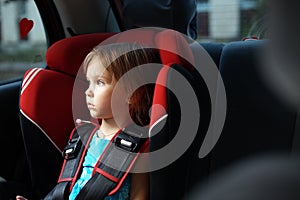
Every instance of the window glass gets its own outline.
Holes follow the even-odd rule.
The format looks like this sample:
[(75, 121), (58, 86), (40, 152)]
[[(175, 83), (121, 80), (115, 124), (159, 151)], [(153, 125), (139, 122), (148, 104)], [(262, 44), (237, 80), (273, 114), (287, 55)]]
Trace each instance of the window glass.
[(21, 78), (26, 70), (33, 67), (45, 67), (45, 53), (47, 48), (47, 44), (45, 32), (38, 10), (33, 0), (0, 0), (0, 82)]
[(265, 0), (197, 0), (198, 24), (198, 40), (202, 41), (221, 42), (226, 42), (242, 40), (243, 38), (248, 37), (254, 36), (259, 38), (263, 37), (264, 28), (263, 21), (265, 13)]

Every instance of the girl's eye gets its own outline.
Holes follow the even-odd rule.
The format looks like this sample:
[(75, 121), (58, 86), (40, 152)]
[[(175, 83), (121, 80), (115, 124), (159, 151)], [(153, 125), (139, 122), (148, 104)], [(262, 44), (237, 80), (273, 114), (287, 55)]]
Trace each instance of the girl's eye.
[(102, 86), (105, 84), (102, 80), (97, 80), (97, 85)]

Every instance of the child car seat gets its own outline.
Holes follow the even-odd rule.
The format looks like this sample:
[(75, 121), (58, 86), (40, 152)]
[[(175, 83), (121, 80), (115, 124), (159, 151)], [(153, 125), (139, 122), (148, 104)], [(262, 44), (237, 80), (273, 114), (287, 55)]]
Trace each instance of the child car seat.
[[(207, 159), (198, 159), (199, 150), (209, 125), (211, 114), (211, 102), (208, 89), (202, 76), (193, 66), (194, 62), (193, 55), (188, 40), (176, 31), (146, 28), (137, 30), (130, 30), (118, 35), (108, 34), (90, 34), (77, 36), (61, 40), (51, 46), (47, 52), (47, 69), (31, 69), (26, 73), (23, 81), (20, 99), (20, 115), (22, 130), (32, 181), (32, 190), (36, 192), (34, 198), (42, 198), (53, 188), (58, 177), (62, 161), (61, 150), (65, 147), (71, 131), (74, 127), (74, 121), (77, 117), (85, 119), (90, 119), (87, 109), (80, 113), (72, 113), (72, 106), (85, 105), (84, 86), (76, 92), (76, 105), (72, 105), (72, 90), (77, 71), (86, 54), (100, 42), (109, 37), (110, 42), (139, 42), (159, 49), (162, 62), (164, 66), (158, 71), (157, 78), (154, 82), (155, 88), (151, 118), (151, 133), (156, 134), (150, 137), (150, 152), (155, 152), (149, 154), (150, 168), (150, 199), (179, 199), (188, 193), (188, 189), (194, 182), (207, 174), (208, 164)], [(160, 157), (154, 154), (165, 147), (169, 148), (167, 152), (175, 160), (157, 167), (166, 156)], [(179, 136), (183, 141), (178, 141), (177, 133), (185, 119), (186, 125), (192, 124), (196, 130), (191, 132), (187, 129), (185, 135)], [(170, 153), (175, 152), (177, 148), (181, 149), (181, 146), (185, 148), (174, 158)], [(193, 92), (191, 96), (184, 96), (184, 91), (187, 87)], [(187, 112), (196, 117), (191, 120), (186, 120)], [(177, 142), (172, 147), (166, 145), (173, 144), (175, 137)], [(189, 141), (184, 141), (185, 137), (193, 139)], [(183, 87), (184, 83), (190, 86)], [(195, 173), (190, 173), (192, 169)]]

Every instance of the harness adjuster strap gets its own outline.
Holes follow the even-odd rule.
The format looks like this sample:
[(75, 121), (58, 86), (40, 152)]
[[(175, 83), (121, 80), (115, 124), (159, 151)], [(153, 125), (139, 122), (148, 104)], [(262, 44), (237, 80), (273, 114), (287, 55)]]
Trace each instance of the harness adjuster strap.
[(68, 142), (67, 146), (64, 149), (62, 153), (63, 157), (68, 160), (71, 159), (76, 158), (80, 150), (82, 144), (80, 136), (79, 136), (75, 138), (71, 138)]

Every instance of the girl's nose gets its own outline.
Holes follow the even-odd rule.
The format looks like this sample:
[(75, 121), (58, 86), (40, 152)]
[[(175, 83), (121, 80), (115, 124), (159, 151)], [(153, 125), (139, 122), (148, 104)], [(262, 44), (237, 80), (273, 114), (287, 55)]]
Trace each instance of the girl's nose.
[(93, 93), (90, 87), (85, 91), (86, 96), (91, 97), (93, 97)]

